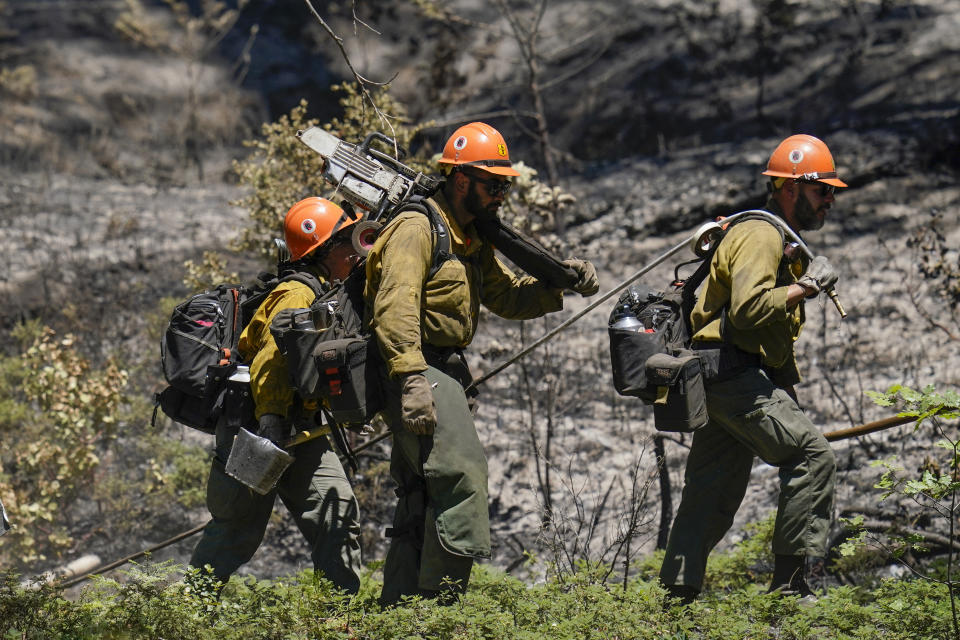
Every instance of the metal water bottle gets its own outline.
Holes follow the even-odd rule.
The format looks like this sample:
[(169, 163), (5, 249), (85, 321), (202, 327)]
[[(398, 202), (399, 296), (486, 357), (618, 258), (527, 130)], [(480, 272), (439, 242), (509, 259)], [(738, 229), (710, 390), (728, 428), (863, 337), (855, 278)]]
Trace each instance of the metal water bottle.
[(630, 331), (639, 332), (644, 330), (644, 325), (637, 317), (631, 308), (629, 304), (624, 304), (617, 308), (615, 316), (615, 321), (610, 328), (626, 331)]

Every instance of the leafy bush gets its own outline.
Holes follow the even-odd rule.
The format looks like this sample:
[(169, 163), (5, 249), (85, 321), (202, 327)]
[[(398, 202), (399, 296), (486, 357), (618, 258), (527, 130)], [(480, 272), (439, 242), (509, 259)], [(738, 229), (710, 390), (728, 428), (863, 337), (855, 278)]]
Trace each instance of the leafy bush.
[[(957, 593), (960, 583), (957, 574), (956, 532), (957, 516), (960, 511), (960, 439), (955, 429), (947, 430), (943, 422), (960, 418), (960, 394), (953, 390), (938, 392), (931, 384), (920, 391), (896, 384), (884, 393), (866, 392), (875, 403), (883, 407), (902, 406), (899, 416), (915, 418), (915, 430), (919, 430), (926, 421), (940, 438), (935, 445), (946, 452), (946, 460), (939, 462), (929, 459), (922, 468), (912, 473), (897, 465), (894, 457), (873, 463), (884, 470), (875, 488), (883, 491), (881, 500), (892, 499), (913, 504), (901, 512), (910, 513), (913, 522), (923, 513), (932, 521), (939, 520), (944, 534), (937, 533), (935, 524), (918, 528), (907, 522), (882, 532), (867, 526), (862, 515), (848, 521), (855, 535), (842, 546), (841, 553), (849, 557), (869, 546), (882, 551), (896, 559), (927, 587), (936, 590), (941, 603), (948, 603), (951, 614), (952, 636), (960, 640), (960, 616), (958, 612)], [(911, 619), (916, 619), (916, 629), (932, 624), (939, 610), (926, 602), (909, 604), (894, 597), (891, 607)], [(923, 567), (914, 554), (928, 553), (935, 545), (948, 557), (936, 572)], [(901, 586), (887, 582), (880, 589), (896, 593)]]
[(744, 528), (745, 538), (733, 547), (730, 552), (721, 554), (714, 553), (709, 556), (705, 588), (717, 590), (730, 590), (745, 589), (747, 585), (761, 581), (761, 575), (768, 574), (772, 571), (773, 558), (771, 549), (776, 513), (772, 513), (763, 522), (747, 524)]
[(384, 610), (375, 602), (380, 586), (369, 571), (363, 576), (360, 593), (351, 599), (342, 595), (328, 582), (309, 573), (267, 581), (233, 578), (218, 598), (213, 584), (204, 588), (203, 575), (189, 569), (186, 581), (178, 581), (182, 569), (168, 563), (126, 570), (119, 580), (99, 578), (71, 600), (54, 586), (25, 587), (10, 573), (0, 583), (0, 638), (188, 638), (225, 640), (254, 638), (389, 639), (427, 638), (440, 639), (580, 640), (585, 639), (708, 639), (779, 638), (787, 640), (826, 638), (866, 640), (881, 637), (893, 640), (946, 637), (950, 628), (950, 606), (927, 581), (886, 579), (875, 592), (843, 586), (832, 590), (811, 606), (802, 607), (798, 600), (764, 593), (753, 583), (724, 593), (709, 591), (687, 609), (664, 600), (664, 592), (654, 580), (632, 579), (627, 589), (605, 586), (584, 573), (530, 586), (499, 571), (477, 565), (467, 592), (458, 603), (445, 607), (415, 598)]
[(7, 361), (3, 368), (9, 379), (3, 400), (4, 414), (0, 419), (4, 448), (0, 456), (0, 495), (16, 527), (3, 542), (3, 551), (8, 560), (26, 564), (51, 557), (56, 558), (73, 544), (70, 526), (76, 501), (90, 492), (104, 451), (116, 432), (115, 413), (123, 398), (128, 373), (112, 361), (97, 370), (79, 353), (75, 338), (70, 334), (58, 339), (50, 328), (23, 324), (17, 331), (20, 338), (30, 344), (16, 365)]

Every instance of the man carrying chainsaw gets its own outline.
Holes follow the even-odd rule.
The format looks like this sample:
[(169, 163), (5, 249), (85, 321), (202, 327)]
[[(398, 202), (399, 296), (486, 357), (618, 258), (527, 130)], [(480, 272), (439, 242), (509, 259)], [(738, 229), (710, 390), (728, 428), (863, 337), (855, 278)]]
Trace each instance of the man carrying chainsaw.
[[(799, 408), (793, 386), (800, 380), (793, 347), (804, 321), (804, 300), (831, 290), (839, 275), (823, 255), (810, 260), (798, 254), (796, 243), (784, 242), (784, 231), (765, 219), (748, 219), (730, 226), (711, 260), (710, 271), (691, 314), (692, 341), (704, 366), (709, 423), (694, 432), (686, 468), (682, 498), (669, 537), (660, 576), (670, 595), (689, 603), (701, 590), (708, 554), (729, 529), (744, 496), (755, 456), (780, 469), (780, 495), (772, 545), (776, 560), (770, 592), (806, 597), (813, 594), (805, 579), (805, 558), (825, 556), (834, 491), (835, 458), (826, 439)], [(789, 136), (775, 149), (763, 174), (770, 177), (767, 210), (782, 219), (796, 233), (821, 228), (834, 201), (834, 189), (848, 186), (838, 178), (831, 152), (821, 140), (809, 135)]]
[[(216, 448), (207, 485), (207, 505), (212, 517), (194, 551), (190, 563), (196, 567), (210, 566), (215, 578), (223, 583), (243, 564), (250, 560), (260, 545), (277, 495), (284, 503), (309, 544), (315, 570), (348, 593), (358, 592), (360, 562), (358, 504), (338, 457), (325, 436), (309, 440), (293, 449), (294, 459), (272, 491), (262, 496), (224, 472), (237, 430), (221, 422), (216, 429)], [(288, 279), (271, 290), (238, 340), (243, 361), (249, 365), (250, 383), (258, 426), (256, 434), (282, 446), (295, 429), (316, 429), (315, 414), (318, 408), (299, 401), (291, 385), (286, 362), (270, 332), (271, 321), (282, 309), (310, 307), (317, 294), (305, 283)], [(350, 237), (356, 220), (327, 199), (311, 197), (297, 203), (287, 212), (284, 223), (285, 241), (291, 255), (290, 270), (311, 274), (322, 281), (343, 280), (359, 260)]]
[[(398, 499), (385, 566), (381, 603), (392, 604), (404, 596), (419, 595), (450, 602), (465, 590), (474, 559), (490, 556), (486, 461), (465, 392), (472, 380), (461, 349), (469, 345), (476, 333), (481, 303), (499, 316), (511, 319), (531, 319), (562, 308), (562, 291), (530, 276), (517, 277), (495, 255), (493, 245), (479, 233), (475, 222), (494, 220), (518, 171), (512, 168), (504, 138), (492, 126), (477, 122), (460, 127), (447, 141), (440, 161), (447, 178), (436, 195), (423, 201), (421, 209), (403, 209), (385, 225), (367, 257), (365, 298), (368, 318), (383, 356), (386, 411), (393, 435), (391, 473), (398, 485)], [(584, 296), (596, 294), (598, 283), (593, 265), (583, 260), (567, 260), (562, 264), (576, 273), (570, 288)], [(448, 247), (436, 257), (438, 242)]]

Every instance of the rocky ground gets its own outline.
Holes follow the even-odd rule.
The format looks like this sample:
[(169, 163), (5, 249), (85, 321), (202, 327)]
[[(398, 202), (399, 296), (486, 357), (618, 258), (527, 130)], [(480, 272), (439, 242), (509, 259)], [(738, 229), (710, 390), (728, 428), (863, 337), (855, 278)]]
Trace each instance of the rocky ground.
[[(826, 138), (850, 187), (840, 194), (826, 226), (806, 239), (842, 270), (838, 290), (850, 316), (841, 322), (830, 303), (812, 302), (798, 351), (806, 382), (798, 388), (802, 405), (825, 432), (887, 416), (862, 394), (894, 384), (958, 386), (958, 318), (917, 270), (921, 255), (908, 241), (935, 219), (952, 265), (960, 242), (960, 99), (959, 2), (750, 3), (729, 1), (705, 3), (561, 2), (548, 8), (543, 24), (544, 81), (557, 81), (544, 95), (564, 188), (578, 198), (566, 216), (567, 233), (551, 240), (567, 253), (594, 260), (605, 293), (713, 216), (762, 205), (761, 168), (774, 144), (796, 130)], [(336, 48), (301, 9), (253, 1), (214, 53), (199, 58), (183, 45), (165, 8), (146, 4), (157, 31), (174, 34), (165, 46), (140, 47), (109, 27), (127, 8), (122, 2), (23, 1), (0, 4), (0, 71), (32, 66), (33, 82), (0, 75), (0, 320), (4, 328), (33, 317), (60, 327), (80, 323), (93, 354), (156, 350), (145, 342), (146, 318), (159, 297), (183, 294), (181, 263), (207, 249), (222, 249), (246, 221), (229, 165), (260, 122), (287, 112), (303, 94), (324, 107), (330, 81), (347, 74)], [(655, 543), (661, 501), (655, 473), (652, 413), (637, 400), (617, 397), (611, 386), (605, 327), (612, 299), (583, 317), (570, 330), (485, 384), (477, 424), (489, 454), (496, 565), (519, 570), (525, 549), (562, 565), (579, 555), (612, 560), (617, 534), (635, 505), (643, 534), (630, 553), (648, 553)], [(535, 107), (507, 21), (495, 11), (457, 2), (444, 5), (447, 19), (427, 19), (410, 5), (372, 2), (363, 17), (384, 32), (347, 37), (347, 50), (365, 74), (378, 79), (398, 72), (393, 89), (418, 119), (438, 121), (421, 142), (436, 147), (458, 121), (485, 112), (507, 135), (513, 155), (543, 169), (527, 120), (503, 117), (504, 110), (527, 111)], [(932, 434), (901, 428), (836, 444), (841, 476), (836, 511), (874, 503), (872, 460), (894, 453), (916, 468), (931, 451)], [(478, 376), (591, 302), (573, 296), (554, 318), (518, 324), (488, 316), (469, 356)], [(260, 554), (244, 571), (266, 577), (305, 567), (309, 557), (288, 517), (279, 516)], [(383, 556), (378, 530), (389, 523), (390, 482), (383, 477), (383, 447), (363, 467), (357, 484), (371, 496), (366, 537), (371, 559)], [(776, 470), (759, 463), (728, 545), (742, 535), (742, 524), (764, 518), (776, 505)], [(687, 438), (678, 435), (665, 443), (674, 503), (678, 499)], [(353, 34), (347, 3), (330, 3), (330, 23), (343, 35)], [(157, 542), (163, 534), (144, 531), (141, 538), (98, 550), (131, 552)], [(206, 513), (171, 513), (165, 530), (202, 522)], [(243, 71), (234, 64), (257, 21), (262, 27)], [(644, 283), (667, 284), (673, 261), (644, 276)], [(189, 540), (156, 556), (185, 561), (192, 545)], [(555, 515), (553, 527), (540, 526), (548, 499)], [(159, 370), (138, 388), (160, 385)], [(256, 268), (240, 256), (233, 262), (249, 271)]]

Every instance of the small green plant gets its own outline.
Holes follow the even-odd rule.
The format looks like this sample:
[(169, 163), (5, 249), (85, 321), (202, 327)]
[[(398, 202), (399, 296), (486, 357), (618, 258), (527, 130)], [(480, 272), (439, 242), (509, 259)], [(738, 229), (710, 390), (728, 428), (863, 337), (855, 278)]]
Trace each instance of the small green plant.
[[(866, 528), (862, 516), (849, 520), (854, 535), (841, 548), (841, 555), (850, 556), (864, 545), (873, 544), (886, 551), (901, 562), (912, 574), (923, 580), (941, 585), (946, 590), (952, 614), (953, 638), (960, 640), (960, 622), (957, 609), (956, 594), (960, 584), (957, 574), (957, 519), (960, 504), (960, 440), (954, 429), (949, 432), (943, 423), (960, 418), (960, 394), (953, 390), (938, 393), (932, 384), (919, 391), (897, 384), (884, 392), (866, 392), (879, 407), (901, 406), (900, 416), (915, 418), (915, 431), (920, 430), (924, 423), (929, 423), (939, 438), (935, 446), (946, 451), (946, 460), (939, 464), (931, 460), (915, 473), (910, 473), (892, 458), (874, 462), (874, 466), (882, 468), (883, 472), (875, 486), (882, 491), (881, 501), (896, 497), (911, 501), (924, 512), (940, 518), (946, 524), (946, 537), (915, 528), (903, 527), (883, 537)], [(928, 552), (932, 544), (939, 543), (946, 552), (946, 561), (939, 575), (922, 569), (909, 555), (914, 552)]]
[(601, 584), (589, 572), (529, 585), (497, 570), (477, 564), (465, 596), (448, 607), (416, 596), (385, 610), (375, 600), (381, 586), (369, 570), (363, 575), (359, 595), (349, 598), (310, 571), (268, 580), (235, 577), (223, 588), (203, 572), (168, 564), (135, 566), (116, 578), (97, 577), (78, 594), (67, 599), (58, 585), (23, 585), (15, 574), (0, 575), (0, 638), (195, 638), (199, 640), (237, 640), (251, 638), (314, 638), (323, 640), (433, 638), (448, 640), (541, 640), (628, 640), (740, 640), (744, 638), (795, 640), (821, 638), (907, 640), (945, 637), (949, 632), (949, 604), (935, 591), (940, 587), (927, 581), (887, 579), (873, 592), (846, 587), (832, 589), (811, 608), (801, 608), (795, 600), (764, 594), (755, 583), (721, 594), (707, 592), (689, 608), (665, 607), (664, 593), (654, 580), (631, 580), (626, 590)]
[(71, 507), (93, 487), (104, 449), (115, 434), (117, 409), (124, 400), (127, 372), (114, 361), (96, 369), (80, 354), (76, 338), (71, 334), (58, 338), (51, 329), (30, 323), (17, 329), (16, 334), (29, 345), (20, 357), (19, 367), (8, 363), (3, 369), (18, 383), (7, 388), (2, 401), (4, 408), (0, 431), (4, 445), (0, 460), (0, 494), (16, 527), (3, 541), (3, 551), (8, 561), (25, 564), (56, 557), (72, 546)]
[(772, 513), (761, 522), (749, 523), (744, 527), (745, 538), (726, 553), (712, 554), (709, 559), (705, 579), (705, 587), (712, 590), (732, 591), (760, 581), (760, 576), (770, 572), (773, 564), (773, 558), (771, 549), (776, 513)]

